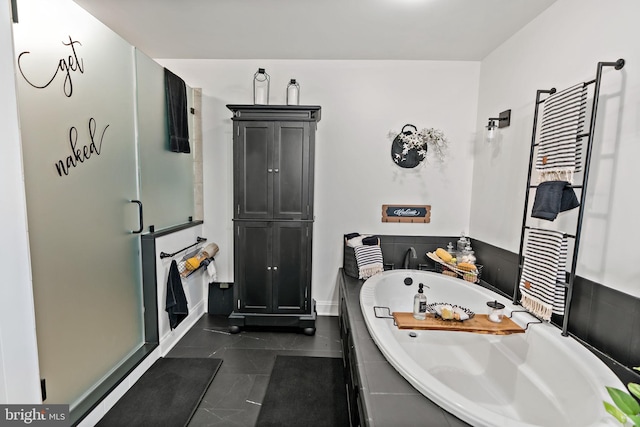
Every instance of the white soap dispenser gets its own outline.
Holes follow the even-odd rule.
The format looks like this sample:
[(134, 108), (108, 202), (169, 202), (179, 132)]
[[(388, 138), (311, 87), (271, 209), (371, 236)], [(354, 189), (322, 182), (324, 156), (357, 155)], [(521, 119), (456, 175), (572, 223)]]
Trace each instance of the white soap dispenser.
[(417, 320), (426, 320), (427, 302), (427, 298), (423, 290), (423, 284), (419, 282), (419, 286), (418, 293), (414, 297), (413, 313), (413, 317)]

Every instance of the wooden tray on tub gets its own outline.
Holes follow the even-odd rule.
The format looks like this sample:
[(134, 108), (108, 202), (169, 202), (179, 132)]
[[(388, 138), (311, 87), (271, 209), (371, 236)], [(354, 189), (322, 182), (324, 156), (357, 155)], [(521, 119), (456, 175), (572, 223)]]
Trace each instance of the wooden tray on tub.
[(496, 323), (489, 320), (487, 314), (477, 314), (473, 317), (464, 321), (446, 320), (436, 317), (428, 312), (425, 320), (418, 320), (413, 318), (413, 314), (408, 312), (394, 312), (393, 317), (399, 329), (433, 330), (456, 331), (462, 331), (485, 334), (504, 335), (519, 333), (525, 333), (524, 329), (518, 325), (509, 318), (505, 316), (500, 323)]

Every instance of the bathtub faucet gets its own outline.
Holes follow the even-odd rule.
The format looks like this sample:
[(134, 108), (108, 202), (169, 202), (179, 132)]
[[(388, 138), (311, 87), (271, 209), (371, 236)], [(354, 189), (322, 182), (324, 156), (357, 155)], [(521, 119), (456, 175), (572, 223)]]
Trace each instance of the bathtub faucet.
[(403, 269), (409, 269), (410, 261), (410, 257), (416, 259), (417, 257), (414, 247), (410, 247), (407, 251), (404, 258), (403, 265)]

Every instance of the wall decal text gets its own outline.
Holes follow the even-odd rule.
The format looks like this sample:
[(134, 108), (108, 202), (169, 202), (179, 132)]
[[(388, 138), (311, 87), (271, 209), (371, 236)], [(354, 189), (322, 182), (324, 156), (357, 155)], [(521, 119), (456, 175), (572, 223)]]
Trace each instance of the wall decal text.
[(63, 41), (62, 44), (69, 47), (73, 53), (67, 56), (69, 57), (64, 57), (59, 60), (55, 71), (49, 80), (44, 85), (39, 85), (32, 82), (25, 74), (22, 62), (25, 56), (32, 52), (27, 51), (21, 52), (18, 57), (17, 63), (20, 73), (28, 84), (35, 88), (44, 89), (48, 87), (56, 78), (60, 72), (64, 75), (63, 90), (66, 97), (71, 97), (73, 93), (72, 73), (78, 71), (84, 74), (84, 64), (82, 56), (79, 58), (76, 50), (76, 46), (83, 46), (79, 41), (73, 40), (70, 35), (68, 42)]
[(71, 127), (69, 131), (69, 143), (72, 154), (68, 156), (63, 160), (59, 160), (55, 165), (57, 172), (59, 176), (68, 175), (71, 168), (74, 168), (85, 161), (91, 158), (92, 154), (101, 155), (102, 145), (106, 130), (109, 126), (108, 124), (103, 128), (98, 140), (96, 140), (96, 134), (97, 126), (94, 118), (89, 118), (88, 129), (90, 143), (78, 149), (78, 131), (75, 127)]

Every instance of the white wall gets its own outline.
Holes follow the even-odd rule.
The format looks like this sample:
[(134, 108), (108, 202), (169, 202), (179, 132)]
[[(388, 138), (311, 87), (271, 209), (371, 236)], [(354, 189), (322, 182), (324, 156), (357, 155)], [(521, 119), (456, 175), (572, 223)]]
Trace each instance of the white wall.
[(156, 239), (156, 268), (158, 303), (158, 324), (161, 352), (164, 356), (206, 311), (206, 303), (208, 276), (205, 269), (201, 269), (182, 279), (183, 287), (188, 304), (189, 316), (171, 331), (167, 312), (165, 310), (166, 305), (167, 285), (168, 275), (172, 260), (180, 262), (184, 256), (194, 250), (202, 247), (211, 242), (211, 239), (198, 246), (177, 254), (173, 257), (160, 258), (160, 252), (173, 253), (196, 242), (198, 236), (206, 238), (201, 225), (167, 235)]
[(0, 301), (4, 302), (0, 314), (0, 403), (41, 403), (33, 298), (27, 228), (20, 135), (16, 99), (10, 5), (9, 0), (2, 0), (0, 4), (0, 94), (0, 128), (3, 132), (0, 159), (0, 179), (1, 185), (0, 195), (0, 269), (2, 276), (0, 283)]
[[(474, 134), (476, 127), (477, 91), (479, 75), (479, 62), (404, 61), (169, 60), (158, 61), (179, 73), (189, 85), (203, 89), (204, 224), (207, 235), (215, 236), (221, 248), (219, 274), (222, 281), (233, 281), (232, 238), (232, 155), (231, 114), (225, 104), (252, 104), (252, 76), (259, 66), (265, 68), (271, 77), (271, 104), (285, 104), (285, 87), (290, 78), (297, 78), (301, 87), (301, 104), (322, 106), (322, 118), (318, 125), (316, 152), (315, 213), (312, 286), (319, 313), (337, 313), (335, 279), (342, 262), (342, 234), (349, 232), (412, 235), (456, 235), (468, 229)], [(391, 161), (389, 131), (399, 132), (407, 122), (421, 128), (435, 127), (443, 130), (451, 143), (445, 165), (440, 165), (429, 155), (430, 164), (415, 170), (402, 170)], [(431, 224), (394, 224), (381, 222), (381, 205), (386, 203), (432, 204)]]
[(634, 260), (632, 247), (640, 240), (640, 232), (635, 223), (640, 202), (637, 184), (638, 159), (640, 155), (640, 71), (640, 26), (636, 23), (640, 12), (640, 3), (636, 0), (559, 0), (482, 61), (478, 113), (478, 129), (487, 124), (487, 119), (508, 108), (512, 109), (511, 127), (503, 129), (503, 142), (492, 145), (478, 143), (475, 159), (470, 230), (471, 236), (518, 253), (536, 90), (554, 87), (561, 90), (574, 84), (595, 78), (597, 62), (625, 59), (628, 64), (620, 72), (606, 67), (603, 75), (584, 219), (577, 271), (579, 275), (639, 297), (640, 263)]

